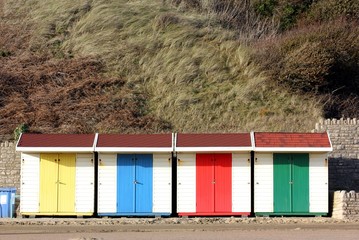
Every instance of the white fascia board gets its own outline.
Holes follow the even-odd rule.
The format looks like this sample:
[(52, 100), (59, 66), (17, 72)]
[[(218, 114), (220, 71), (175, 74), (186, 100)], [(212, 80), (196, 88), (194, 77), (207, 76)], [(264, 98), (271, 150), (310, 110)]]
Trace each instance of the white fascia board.
[(255, 135), (254, 131), (251, 131), (250, 133), (250, 137), (251, 141), (252, 151), (254, 150), (255, 146)]
[(171, 147), (163, 148), (165, 147), (159, 148), (154, 148), (146, 147), (148, 148), (142, 147), (126, 147), (128, 148), (122, 147), (96, 147), (95, 150), (97, 152), (102, 152), (121, 153), (144, 153), (163, 152), (171, 152), (173, 151), (172, 147)]
[(286, 147), (288, 148), (282, 147), (257, 147), (253, 149), (256, 152), (294, 152), (292, 153), (299, 152), (308, 152), (306, 153), (315, 152), (330, 152), (332, 151), (332, 147), (325, 147), (320, 148), (308, 147), (291, 147), (293, 148)]
[(31, 152), (36, 153), (43, 152), (55, 152), (59, 153), (64, 152), (74, 152), (78, 153), (82, 152), (91, 153), (94, 151), (93, 147), (16, 147), (16, 151), (23, 152)]
[(93, 150), (94, 152), (97, 145), (98, 139), (99, 134), (97, 133), (96, 132), (93, 144)]
[(22, 137), (23, 133), (20, 133), (20, 135), (17, 141), (16, 146), (16, 150), (18, 147), (18, 145)]
[(246, 152), (251, 151), (254, 149), (251, 147), (177, 147), (175, 148), (176, 152)]
[(333, 151), (333, 147), (332, 142), (330, 136), (329, 131), (326, 132), (329, 140), (331, 151)]
[(172, 151), (175, 152), (175, 150), (177, 143), (177, 133), (172, 133)]

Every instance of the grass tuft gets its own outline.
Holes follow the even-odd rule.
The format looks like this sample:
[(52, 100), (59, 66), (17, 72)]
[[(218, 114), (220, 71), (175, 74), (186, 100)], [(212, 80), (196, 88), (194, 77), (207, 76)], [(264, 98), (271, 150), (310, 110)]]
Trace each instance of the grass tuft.
[[(251, 59), (251, 50), (247, 48), (238, 31), (225, 28), (214, 11), (208, 11), (204, 14), (167, 4), (160, 0), (145, 1), (141, 0), (128, 1), (124, 0), (73, 1), (67, 0), (57, 1), (53, 0), (41, 1), (30, 0), (24, 1), (8, 0), (8, 10), (21, 9), (31, 9), (30, 20), (36, 27), (32, 35), (31, 48), (37, 51), (42, 51), (49, 48), (56, 55), (62, 58), (84, 56), (100, 58), (105, 65), (106, 76), (124, 79), (124, 86), (118, 89), (120, 94), (125, 94), (120, 89), (127, 89), (135, 99), (137, 95), (142, 98), (143, 105), (139, 104), (141, 115), (149, 114), (170, 124), (172, 130), (183, 132), (222, 132), (255, 130), (298, 131), (311, 129), (315, 121), (323, 115), (318, 101), (307, 96), (292, 94), (284, 88), (279, 88), (269, 81), (267, 73), (261, 70)], [(115, 117), (108, 121), (123, 131), (125, 126), (119, 127)], [(103, 126), (97, 126), (105, 131), (111, 131)], [(154, 125), (154, 132), (162, 130), (155, 127), (160, 125)], [(117, 92), (114, 84), (111, 93)], [(257, 31), (261, 31), (260, 25), (256, 25)], [(146, 126), (140, 123), (136, 126)]]

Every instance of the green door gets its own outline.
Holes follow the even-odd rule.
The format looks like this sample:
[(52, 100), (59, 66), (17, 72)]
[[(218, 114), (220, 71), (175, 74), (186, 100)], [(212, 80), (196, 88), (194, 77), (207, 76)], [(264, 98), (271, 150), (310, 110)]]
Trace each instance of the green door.
[(304, 154), (306, 153), (300, 154), (292, 154), (292, 213), (305, 213), (309, 212), (309, 154)]
[(292, 154), (276, 153), (273, 155), (274, 159), (274, 198), (274, 213), (305, 213), (309, 212), (309, 154)]
[(291, 160), (289, 154), (274, 154), (274, 208), (274, 212), (291, 212), (291, 187), (290, 183), (291, 179)]

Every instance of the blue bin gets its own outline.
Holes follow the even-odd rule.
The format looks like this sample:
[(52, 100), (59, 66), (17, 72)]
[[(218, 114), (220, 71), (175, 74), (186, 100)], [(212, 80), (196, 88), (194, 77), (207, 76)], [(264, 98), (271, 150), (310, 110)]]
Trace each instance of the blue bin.
[(14, 217), (15, 207), (15, 200), (16, 188), (0, 188), (0, 218), (10, 218)]

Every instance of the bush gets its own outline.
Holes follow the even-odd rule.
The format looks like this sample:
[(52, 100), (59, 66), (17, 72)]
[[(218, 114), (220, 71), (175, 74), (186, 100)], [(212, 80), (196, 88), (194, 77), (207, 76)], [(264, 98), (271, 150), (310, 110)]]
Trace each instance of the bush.
[(253, 5), (255, 12), (264, 17), (272, 17), (274, 14), (275, 7), (278, 5), (278, 1), (276, 0), (258, 0), (260, 1), (255, 1)]
[(313, 4), (307, 14), (303, 18), (303, 24), (307, 24), (313, 22), (322, 22), (334, 20), (340, 18), (345, 18), (348, 20), (354, 20), (359, 21), (359, 1), (353, 0), (320, 0), (313, 3)]
[(15, 128), (14, 133), (14, 139), (17, 140), (18, 140), (21, 134), (24, 133), (28, 132), (28, 128), (29, 128), (27, 124), (23, 123), (24, 124), (21, 124), (17, 127)]
[(0, 50), (0, 57), (7, 57), (11, 55), (11, 52), (6, 50)]
[(312, 43), (306, 42), (286, 53), (283, 59), (283, 69), (279, 72), (279, 76), (278, 80), (282, 83), (289, 85), (291, 89), (298, 89), (306, 92), (315, 91), (315, 92), (329, 84), (327, 83), (328, 79), (326, 77), (329, 73), (330, 69), (335, 61), (333, 57), (330, 52), (320, 46), (320, 43), (316, 42)]
[[(343, 113), (358, 115), (359, 111), (346, 103), (348, 98), (355, 99), (359, 96), (359, 28), (358, 23), (339, 20), (324, 24), (314, 25), (310, 28), (302, 28), (291, 31), (282, 36), (270, 41), (256, 44), (257, 52), (254, 58), (263, 66), (263, 69), (270, 73), (272, 80), (278, 84), (290, 87), (293, 92), (299, 92), (309, 94), (315, 94), (319, 96), (325, 96), (336, 101), (326, 101), (326, 113), (327, 117), (337, 116)], [(336, 108), (337, 112), (332, 109)]]

